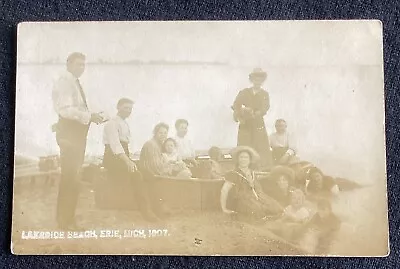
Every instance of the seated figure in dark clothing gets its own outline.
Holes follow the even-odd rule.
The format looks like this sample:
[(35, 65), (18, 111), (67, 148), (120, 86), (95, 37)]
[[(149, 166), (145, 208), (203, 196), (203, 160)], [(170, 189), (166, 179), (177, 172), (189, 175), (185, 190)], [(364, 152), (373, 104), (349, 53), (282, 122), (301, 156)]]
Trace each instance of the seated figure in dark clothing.
[(316, 197), (329, 197), (333, 195), (335, 195), (339, 193), (339, 189), (335, 179), (329, 176), (325, 176), (321, 170), (315, 167), (311, 167), (307, 172), (308, 178), (307, 176), (308, 182), (306, 190), (307, 190), (307, 194)]
[(148, 187), (141, 174), (138, 170), (135, 163), (130, 158), (129, 146), (130, 138), (130, 129), (125, 119), (130, 116), (133, 106), (133, 101), (126, 98), (121, 98), (117, 104), (118, 114), (105, 124), (103, 137), (105, 148), (103, 163), (103, 167), (107, 168), (108, 177), (116, 184), (124, 182), (129, 182), (134, 189), (135, 196), (141, 212), (145, 219), (152, 221), (157, 221), (158, 219), (150, 209)]
[(221, 206), (224, 212), (229, 213), (237, 213), (237, 215), (248, 221), (258, 221), (268, 216), (277, 216), (283, 213), (283, 208), (277, 201), (265, 194), (260, 184), (255, 176), (255, 172), (249, 168), (250, 164), (257, 161), (259, 157), (256, 151), (249, 147), (245, 146), (239, 146), (232, 151), (231, 155), (236, 166), (236, 169), (230, 172), (225, 175), (225, 183), (221, 192)]
[(272, 169), (268, 178), (261, 183), (265, 192), (270, 196), (279, 202), (283, 207), (289, 205), (290, 199), (290, 191), (293, 190), (294, 178), (294, 172), (291, 168), (283, 166), (277, 166)]

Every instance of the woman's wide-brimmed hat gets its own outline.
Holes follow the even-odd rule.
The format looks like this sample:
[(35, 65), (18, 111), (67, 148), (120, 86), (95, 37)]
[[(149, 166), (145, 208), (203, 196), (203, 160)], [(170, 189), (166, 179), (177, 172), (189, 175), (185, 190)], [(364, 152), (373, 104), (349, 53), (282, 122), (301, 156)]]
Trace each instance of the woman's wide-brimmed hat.
[(251, 81), (251, 79), (256, 77), (258, 78), (262, 78), (264, 81), (267, 77), (267, 73), (260, 68), (254, 68), (252, 72), (249, 74), (249, 78)]
[(276, 166), (272, 168), (270, 172), (270, 176), (272, 180), (278, 180), (281, 175), (286, 176), (289, 182), (289, 185), (292, 185), (295, 179), (295, 173), (291, 168), (284, 166)]
[(247, 152), (250, 155), (251, 163), (254, 163), (253, 164), (259, 161), (260, 157), (260, 156), (257, 152), (257, 151), (252, 148), (248, 146), (239, 146), (231, 150), (230, 155), (231, 155), (234, 162), (235, 163), (237, 163), (239, 154), (243, 152)]

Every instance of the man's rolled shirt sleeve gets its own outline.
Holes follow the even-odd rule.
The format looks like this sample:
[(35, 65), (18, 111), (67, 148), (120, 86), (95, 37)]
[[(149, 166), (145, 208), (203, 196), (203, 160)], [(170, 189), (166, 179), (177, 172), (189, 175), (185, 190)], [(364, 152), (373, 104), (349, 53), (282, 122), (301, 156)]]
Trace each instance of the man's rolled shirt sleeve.
[(104, 128), (104, 133), (106, 137), (106, 142), (110, 147), (114, 155), (125, 154), (125, 152), (121, 144), (118, 131), (118, 126), (115, 121), (112, 120), (107, 123)]

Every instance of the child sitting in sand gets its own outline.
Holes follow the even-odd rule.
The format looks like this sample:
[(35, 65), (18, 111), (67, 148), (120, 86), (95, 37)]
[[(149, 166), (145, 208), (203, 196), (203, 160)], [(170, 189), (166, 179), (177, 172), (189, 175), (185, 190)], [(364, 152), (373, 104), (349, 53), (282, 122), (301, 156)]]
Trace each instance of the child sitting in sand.
[(314, 248), (314, 252), (318, 254), (325, 254), (329, 253), (329, 249), (335, 237), (341, 226), (341, 222), (339, 218), (333, 213), (331, 203), (327, 199), (323, 199), (318, 201), (317, 208), (317, 212), (311, 219), (307, 224), (305, 224), (302, 230), (303, 233), (308, 233), (308, 237), (314, 237), (315, 244)]
[(304, 206), (305, 202), (305, 197), (304, 192), (299, 189), (297, 189), (291, 192), (291, 201), (290, 205), (285, 208), (284, 211), (283, 215), (281, 220), (283, 221), (295, 223), (304, 223), (309, 220), (310, 214), (309, 210)]
[(291, 241), (298, 232), (302, 225), (308, 221), (310, 217), (310, 212), (305, 206), (305, 197), (304, 193), (299, 188), (291, 192), (291, 201), (290, 205), (285, 208), (282, 217), (276, 221), (267, 225), (267, 226), (271, 231), (285, 239)]
[(166, 139), (163, 145), (163, 151), (162, 155), (164, 161), (168, 167), (169, 175), (180, 178), (191, 178), (192, 175), (190, 170), (183, 161), (182, 159), (177, 152), (176, 147), (176, 142), (173, 138), (170, 138)]
[(336, 237), (337, 233), (340, 229), (341, 223), (340, 219), (333, 213), (331, 205), (328, 199), (320, 199), (317, 204), (317, 213), (306, 223), (301, 226), (296, 232), (293, 237), (296, 242), (299, 246), (305, 250), (310, 253), (317, 254), (328, 254), (333, 241)]

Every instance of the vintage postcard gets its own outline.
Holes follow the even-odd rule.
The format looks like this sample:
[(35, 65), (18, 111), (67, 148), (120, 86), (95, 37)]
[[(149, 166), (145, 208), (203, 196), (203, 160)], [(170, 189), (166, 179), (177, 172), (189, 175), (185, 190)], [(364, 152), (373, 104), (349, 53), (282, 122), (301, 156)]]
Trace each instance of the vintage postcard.
[(384, 108), (383, 42), (381, 22), (372, 20), (347, 21), (202, 21), (92, 22), (22, 23), (18, 25), (16, 94), (15, 161), (13, 196), (12, 250), (13, 254), (117, 254), (188, 255), (386, 256), (389, 252), (387, 205)]

